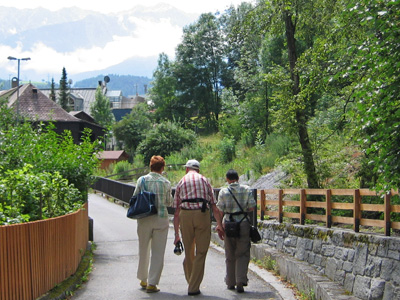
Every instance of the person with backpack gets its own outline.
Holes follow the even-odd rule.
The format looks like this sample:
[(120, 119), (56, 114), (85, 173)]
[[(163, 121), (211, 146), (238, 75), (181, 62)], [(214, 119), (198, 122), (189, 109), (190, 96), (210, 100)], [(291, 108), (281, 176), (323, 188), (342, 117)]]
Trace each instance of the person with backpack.
[(246, 213), (255, 210), (256, 204), (251, 190), (248, 186), (239, 184), (239, 178), (238, 174), (235, 170), (231, 169), (226, 172), (226, 179), (229, 186), (221, 189), (218, 196), (217, 208), (224, 214), (223, 223), (225, 231), (224, 243), (225, 247), (226, 267), (226, 275), (225, 280), (228, 289), (232, 290), (236, 289), (238, 293), (244, 293), (244, 288), (248, 283), (248, 279), (247, 275), (250, 258), (250, 223)]

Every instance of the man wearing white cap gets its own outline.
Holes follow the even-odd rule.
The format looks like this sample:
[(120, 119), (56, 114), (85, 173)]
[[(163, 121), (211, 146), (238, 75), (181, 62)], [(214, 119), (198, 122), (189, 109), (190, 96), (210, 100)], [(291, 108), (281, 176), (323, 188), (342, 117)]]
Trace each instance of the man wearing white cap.
[(173, 206), (175, 209), (174, 222), (175, 236), (174, 245), (180, 240), (179, 227), (181, 231), (185, 254), (185, 258), (183, 263), (185, 276), (188, 283), (188, 295), (192, 296), (200, 294), (200, 287), (204, 274), (205, 261), (209, 246), (211, 237), (211, 220), (209, 212), (210, 206), (213, 211), (214, 216), (217, 222), (217, 230), (220, 236), (223, 237), (222, 217), (220, 212), (216, 206), (213, 189), (207, 179), (199, 173), (200, 167), (200, 163), (193, 159), (186, 162), (186, 175), (181, 179), (176, 188)]

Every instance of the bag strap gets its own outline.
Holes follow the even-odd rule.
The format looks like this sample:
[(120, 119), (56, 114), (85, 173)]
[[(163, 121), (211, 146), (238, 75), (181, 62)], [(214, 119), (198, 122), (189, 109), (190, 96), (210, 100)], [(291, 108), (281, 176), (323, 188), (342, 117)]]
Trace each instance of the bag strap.
[(143, 175), (142, 180), (141, 184), (142, 182), (142, 190), (143, 192), (146, 191), (145, 177)]
[(228, 186), (228, 190), (231, 194), (233, 198), (239, 207), (241, 211), (244, 215), (244, 216), (240, 222), (244, 219), (246, 218), (250, 223), (250, 220), (248, 218), (247, 212), (244, 212), (243, 208), (241, 206), (233, 193), (229, 187)]

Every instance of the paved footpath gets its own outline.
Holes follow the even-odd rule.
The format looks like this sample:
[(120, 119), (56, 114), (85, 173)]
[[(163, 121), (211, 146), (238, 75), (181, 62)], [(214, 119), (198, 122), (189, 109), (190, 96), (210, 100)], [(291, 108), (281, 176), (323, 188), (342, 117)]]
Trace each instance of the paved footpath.
[[(139, 281), (136, 277), (136, 273), (138, 261), (138, 240), (136, 232), (136, 221), (126, 218), (126, 208), (111, 202), (96, 194), (89, 194), (89, 215), (94, 219), (94, 242), (97, 248), (94, 252), (94, 262), (93, 269), (89, 277), (89, 281), (73, 294), (72, 300), (90, 300), (104, 299), (111, 300), (147, 299), (172, 299), (187, 298), (210, 299), (274, 299), (285, 300), (294, 299), (283, 286), (279, 286), (278, 280), (274, 282), (270, 273), (264, 271), (261, 276), (249, 271), (249, 284), (245, 289), (245, 293), (239, 294), (235, 291), (227, 290), (224, 280), (225, 266), (223, 251), (219, 247), (211, 246), (206, 261), (205, 275), (201, 287), (202, 294), (197, 296), (187, 296), (187, 284), (184, 276), (182, 264), (184, 255), (178, 256), (173, 253), (173, 231), (171, 226), (168, 236), (163, 273), (159, 285), (160, 293), (148, 294), (139, 288)], [(251, 269), (258, 268), (252, 265)]]

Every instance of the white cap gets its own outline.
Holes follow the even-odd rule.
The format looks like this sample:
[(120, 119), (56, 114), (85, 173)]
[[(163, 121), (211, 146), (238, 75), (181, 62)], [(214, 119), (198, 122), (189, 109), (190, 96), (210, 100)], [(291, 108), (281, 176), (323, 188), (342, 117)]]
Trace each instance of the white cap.
[(199, 170), (200, 168), (200, 164), (197, 160), (191, 159), (193, 160), (188, 160), (185, 166), (186, 167), (192, 169)]

